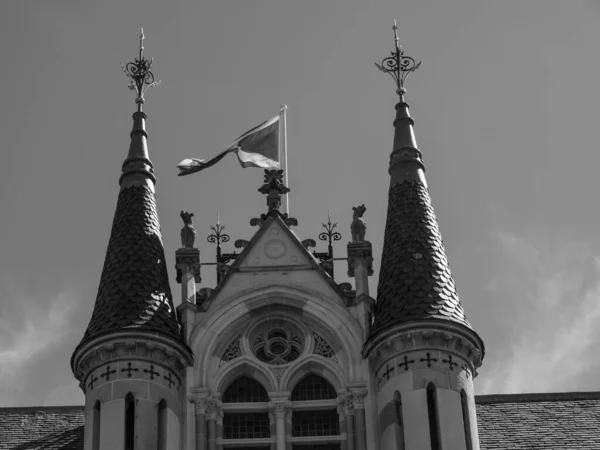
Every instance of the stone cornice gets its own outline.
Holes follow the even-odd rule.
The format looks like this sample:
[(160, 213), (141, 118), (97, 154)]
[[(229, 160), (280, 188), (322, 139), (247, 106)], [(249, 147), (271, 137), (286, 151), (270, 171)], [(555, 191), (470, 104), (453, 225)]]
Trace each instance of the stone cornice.
[(95, 369), (108, 363), (133, 359), (158, 364), (173, 371), (176, 375), (184, 368), (193, 365), (193, 357), (187, 348), (181, 344), (157, 334), (152, 335), (142, 332), (125, 332), (121, 333), (114, 333), (94, 340), (78, 349), (71, 360), (74, 375), (81, 382)]
[(436, 323), (427, 323), (405, 325), (389, 330), (367, 344), (363, 350), (363, 355), (368, 357), (376, 371), (380, 369), (390, 359), (400, 356), (409, 352), (429, 350), (438, 350), (455, 355), (470, 363), (471, 371), (476, 377), (476, 369), (481, 366), (483, 355), (483, 343), (476, 333), (459, 326), (448, 324), (443, 327)]

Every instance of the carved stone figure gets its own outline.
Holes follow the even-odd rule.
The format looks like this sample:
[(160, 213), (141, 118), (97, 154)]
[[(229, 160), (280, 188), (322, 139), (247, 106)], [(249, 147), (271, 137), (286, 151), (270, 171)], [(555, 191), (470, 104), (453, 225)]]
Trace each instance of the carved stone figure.
[(194, 244), (196, 235), (196, 231), (193, 225), (192, 221), (193, 213), (181, 211), (180, 216), (184, 222), (184, 226), (181, 231), (182, 248), (194, 248)]
[(364, 204), (353, 208), (353, 220), (351, 224), (351, 233), (353, 242), (365, 242), (366, 224), (362, 217), (366, 209)]

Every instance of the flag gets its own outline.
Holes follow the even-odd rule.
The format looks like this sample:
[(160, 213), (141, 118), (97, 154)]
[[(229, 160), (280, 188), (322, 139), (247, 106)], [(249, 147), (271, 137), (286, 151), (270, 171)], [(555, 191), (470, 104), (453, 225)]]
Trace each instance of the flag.
[(238, 137), (231, 146), (208, 161), (202, 159), (192, 158), (186, 158), (177, 165), (180, 171), (179, 176), (183, 176), (198, 172), (215, 164), (225, 157), (229, 153), (235, 153), (242, 167), (258, 167), (268, 169), (279, 168), (279, 124), (280, 114), (270, 119), (255, 127)]

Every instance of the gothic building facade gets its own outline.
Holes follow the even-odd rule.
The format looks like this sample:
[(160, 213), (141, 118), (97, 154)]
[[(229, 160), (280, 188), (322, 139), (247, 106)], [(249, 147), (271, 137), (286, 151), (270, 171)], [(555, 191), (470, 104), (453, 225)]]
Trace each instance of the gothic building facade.
[[(50, 423), (68, 415), (63, 433), (53, 434), (53, 448), (40, 436), (37, 448), (92, 450), (463, 450), (518, 448), (600, 448), (594, 429), (600, 424), (600, 396), (596, 393), (549, 396), (490, 396), (476, 400), (473, 382), (484, 356), (484, 344), (465, 316), (453, 281), (431, 200), (403, 86), (406, 75), (419, 65), (409, 65), (398, 46), (392, 54), (397, 65), (381, 69), (394, 72), (399, 95), (389, 169), (390, 182), (385, 232), (383, 246), (376, 296), (370, 296), (368, 278), (373, 272), (372, 250), (361, 218), (365, 206), (356, 207), (351, 240), (347, 245), (347, 269), (355, 284), (334, 282), (331, 255), (311, 252), (314, 241), (300, 241), (294, 232), (295, 219), (280, 211), (281, 198), (288, 192), (280, 171), (267, 170), (261, 192), (268, 198), (265, 213), (250, 222), (258, 228), (250, 241), (236, 241), (240, 254), (219, 254), (219, 281), (214, 288), (201, 287), (200, 258), (190, 214), (183, 213), (182, 247), (174, 255), (182, 299), (176, 307), (172, 296), (155, 200), (155, 172), (148, 153), (143, 98), (144, 77), (138, 90), (138, 111), (134, 114), (129, 152), (123, 164), (117, 205), (92, 318), (70, 362), (86, 398), (84, 408), (47, 409), (43, 419)], [(548, 443), (539, 437), (541, 427), (556, 422), (557, 430), (576, 408), (585, 410), (574, 422)], [(0, 410), (6, 424), (29, 411)], [(222, 231), (217, 225), (214, 238), (219, 245)], [(12, 436), (22, 449), (26, 439)], [(329, 225), (328, 239), (336, 232)]]

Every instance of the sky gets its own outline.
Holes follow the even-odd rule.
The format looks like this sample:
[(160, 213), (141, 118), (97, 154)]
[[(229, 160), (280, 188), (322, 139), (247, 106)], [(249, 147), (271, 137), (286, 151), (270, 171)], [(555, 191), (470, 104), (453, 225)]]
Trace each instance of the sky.
[[(232, 252), (234, 239), (253, 237), (249, 220), (266, 211), (265, 198), (257, 192), (264, 178), (261, 169), (241, 169), (233, 155), (203, 173), (179, 179), (175, 165), (185, 157), (207, 158), (228, 146), (237, 135), (278, 113), (280, 105), (288, 104), (288, 129), (290, 210), (300, 223), (294, 230), (301, 239), (317, 237), (329, 211), (344, 238), (334, 246), (335, 257), (344, 257), (354, 205), (366, 204), (367, 239), (373, 243), (375, 274), (370, 278), (371, 295), (375, 297), (387, 203), (389, 153), (392, 149), (395, 87), (391, 78), (374, 68), (393, 49), (392, 19), (397, 18), (400, 42), (407, 54), (424, 63), (406, 84), (419, 149), (424, 155), (430, 191), (461, 300), (471, 324), (485, 342), (487, 351), (474, 386), (477, 394), (600, 390), (600, 364), (594, 356), (600, 343), (600, 213), (597, 206), (599, 151), (600, 3), (588, 1), (381, 0), (368, 2), (355, 0), (133, 1), (19, 1), (5, 1), (0, 19), (0, 137), (0, 406), (84, 404), (68, 362), (91, 317), (117, 198), (121, 165), (126, 156), (135, 105), (120, 65), (136, 57), (140, 26), (145, 27), (145, 55), (154, 57), (154, 73), (163, 83), (146, 94), (148, 147), (157, 177), (157, 200), (175, 304), (180, 304), (180, 287), (175, 283), (174, 252), (180, 246), (181, 210), (193, 211), (202, 261), (214, 261), (215, 248), (205, 240), (218, 213), (232, 239), (223, 249)], [(204, 266), (202, 286), (215, 286), (213, 267)], [(336, 265), (336, 282), (348, 281), (345, 262)]]

